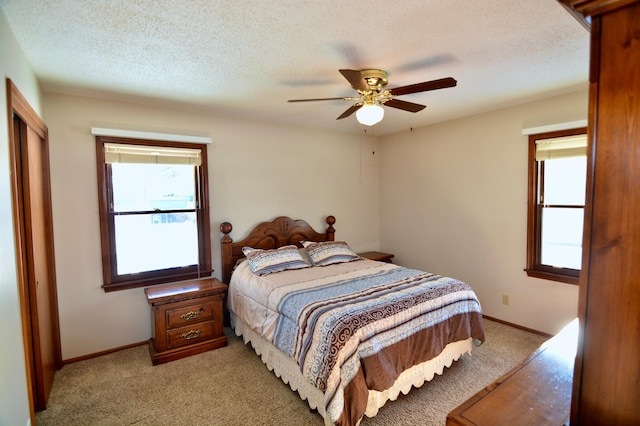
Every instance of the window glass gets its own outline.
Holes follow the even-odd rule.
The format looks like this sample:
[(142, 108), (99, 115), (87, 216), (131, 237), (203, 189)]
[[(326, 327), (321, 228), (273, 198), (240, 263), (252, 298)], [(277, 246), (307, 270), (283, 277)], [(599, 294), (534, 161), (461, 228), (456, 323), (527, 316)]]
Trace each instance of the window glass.
[(578, 270), (581, 268), (583, 219), (584, 213), (583, 209), (565, 208), (543, 208), (542, 213), (541, 260), (541, 264), (559, 268), (569, 268)]
[(114, 212), (147, 211), (158, 209), (160, 210), (195, 209), (195, 177), (196, 167), (189, 165), (140, 164), (120, 163), (113, 163), (112, 168), (112, 174), (113, 208)]
[(198, 236), (195, 218), (195, 213), (173, 213), (169, 214), (146, 214), (119, 216), (115, 216), (116, 265), (118, 275), (138, 273), (142, 272), (189, 266), (198, 264)]
[(585, 205), (586, 165), (586, 155), (583, 156), (548, 160), (544, 161), (544, 191), (543, 204), (549, 204), (572, 205)]

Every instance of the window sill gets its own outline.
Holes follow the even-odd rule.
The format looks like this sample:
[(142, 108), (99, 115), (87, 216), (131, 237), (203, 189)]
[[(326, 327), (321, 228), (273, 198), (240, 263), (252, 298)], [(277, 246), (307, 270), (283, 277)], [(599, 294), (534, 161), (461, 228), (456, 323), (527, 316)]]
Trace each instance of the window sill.
[(106, 283), (102, 285), (104, 292), (108, 292), (146, 287), (160, 284), (164, 284), (187, 280), (194, 280), (204, 278), (210, 278), (214, 270), (206, 270), (204, 271), (180, 274), (168, 275), (139, 280), (134, 280)]
[(544, 271), (534, 270), (536, 269), (525, 269), (525, 271), (529, 277), (533, 277), (537, 278), (550, 280), (575, 285), (579, 285), (579, 277), (570, 276), (561, 274)]

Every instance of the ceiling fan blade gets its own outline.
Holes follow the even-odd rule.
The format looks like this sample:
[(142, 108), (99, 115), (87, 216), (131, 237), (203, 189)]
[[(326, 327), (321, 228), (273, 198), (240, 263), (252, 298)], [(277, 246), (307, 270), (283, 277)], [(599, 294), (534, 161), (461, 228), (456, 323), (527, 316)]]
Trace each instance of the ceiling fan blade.
[(404, 86), (389, 89), (389, 93), (394, 96), (398, 96), (403, 95), (421, 92), (440, 89), (444, 88), (453, 87), (457, 85), (457, 81), (450, 77), (441, 79)]
[(349, 98), (341, 97), (337, 97), (333, 98), (325, 98), (305, 99), (300, 99), (288, 100), (288, 102), (304, 102), (319, 101), (338, 100), (349, 100)]
[(369, 86), (362, 75), (360, 71), (356, 70), (344, 69), (340, 69), (339, 71), (349, 82), (354, 89), (361, 91), (366, 91), (371, 90)]
[(405, 101), (396, 99), (391, 99), (386, 101), (385, 101), (383, 105), (415, 113), (422, 110), (427, 106), (419, 104)]
[(361, 108), (363, 104), (361, 103), (357, 103), (353, 105), (340, 115), (336, 120), (342, 119), (350, 116), (351, 115), (356, 111)]

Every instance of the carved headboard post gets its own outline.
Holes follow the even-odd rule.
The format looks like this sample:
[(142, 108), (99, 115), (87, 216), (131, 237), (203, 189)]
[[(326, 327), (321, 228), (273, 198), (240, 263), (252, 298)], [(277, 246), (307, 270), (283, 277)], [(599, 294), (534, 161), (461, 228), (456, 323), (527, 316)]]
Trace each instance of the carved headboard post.
[(229, 222), (223, 222), (220, 226), (220, 230), (224, 235), (221, 241), (222, 272), (222, 282), (229, 284), (229, 282), (232, 272), (233, 265), (228, 264), (225, 260), (232, 258), (232, 246), (233, 240), (229, 235), (233, 228)]
[(327, 241), (334, 241), (334, 238), (335, 230), (333, 226), (334, 225), (336, 220), (334, 216), (330, 215), (326, 218), (327, 225), (328, 224), (329, 225), (326, 231), (326, 237)]

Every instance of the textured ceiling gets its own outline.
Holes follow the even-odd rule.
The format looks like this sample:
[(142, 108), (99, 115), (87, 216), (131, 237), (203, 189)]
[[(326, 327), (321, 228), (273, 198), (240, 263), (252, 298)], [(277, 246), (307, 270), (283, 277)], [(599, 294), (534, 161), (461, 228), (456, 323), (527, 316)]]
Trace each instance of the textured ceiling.
[(226, 116), (352, 132), (363, 131), (354, 116), (340, 120), (335, 119), (353, 103), (344, 100), (306, 103), (286, 103), (288, 99), (352, 96), (355, 92), (337, 69), (381, 68), (389, 72), (388, 88), (452, 76), (458, 81), (457, 87), (402, 96), (402, 100), (428, 105), (416, 114), (385, 107), (385, 120), (369, 129), (374, 135), (384, 135), (543, 97), (585, 88), (588, 76), (589, 32), (555, 0), (400, 0), (394, 3), (380, 0), (290, 0), (0, 0), (0, 7), (45, 91), (132, 101), (204, 111)]

